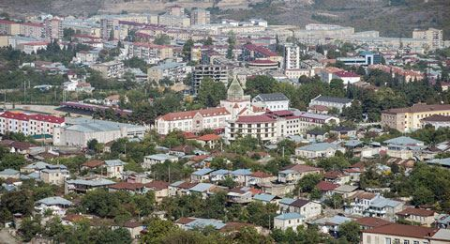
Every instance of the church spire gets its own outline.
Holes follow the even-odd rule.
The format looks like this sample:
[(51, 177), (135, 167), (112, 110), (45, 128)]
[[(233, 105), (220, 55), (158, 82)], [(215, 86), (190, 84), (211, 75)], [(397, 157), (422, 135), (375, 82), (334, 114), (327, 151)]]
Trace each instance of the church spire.
[(237, 78), (237, 76), (234, 76), (234, 78), (228, 89), (227, 94), (227, 100), (230, 101), (240, 101), (244, 99), (244, 91)]

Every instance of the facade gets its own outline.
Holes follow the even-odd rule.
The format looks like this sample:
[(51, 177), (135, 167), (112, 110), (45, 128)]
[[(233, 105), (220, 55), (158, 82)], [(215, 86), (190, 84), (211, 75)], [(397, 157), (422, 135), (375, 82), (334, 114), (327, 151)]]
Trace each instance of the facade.
[(147, 128), (143, 126), (99, 120), (76, 118), (78, 119), (73, 119), (64, 126), (55, 128), (53, 135), (53, 141), (54, 145), (63, 146), (67, 146), (86, 147), (88, 142), (93, 139), (95, 139), (100, 143), (107, 143), (122, 138), (142, 138), (146, 132)]
[(8, 111), (0, 114), (0, 133), (5, 134), (9, 132), (18, 133), (22, 133), (25, 135), (37, 135), (48, 134), (53, 135), (55, 128), (61, 127), (65, 125), (65, 119), (63, 118), (49, 115), (35, 114), (29, 115), (22, 113), (10, 112)]
[(413, 244), (427, 244), (440, 243), (431, 241), (433, 235), (439, 230), (435, 229), (410, 225), (404, 225), (392, 223), (392, 224), (383, 225), (375, 228), (362, 231), (361, 244), (393, 244), (397, 243), (406, 244), (406, 243)]
[(436, 130), (440, 128), (445, 128), (450, 127), (450, 116), (437, 115), (433, 115), (420, 120), (421, 121), (421, 127), (423, 128), (428, 125), (429, 125), (433, 126)]
[(142, 59), (148, 63), (150, 64), (154, 64), (158, 63), (158, 62), (169, 58), (173, 58), (173, 56), (174, 56), (172, 47), (169, 46), (159, 45), (148, 43), (136, 43), (138, 42), (127, 45), (126, 45), (128, 52), (128, 56), (131, 57), (136, 57)]
[(438, 215), (435, 211), (431, 210), (415, 208), (407, 208), (395, 214), (397, 215), (399, 219), (401, 219), (413, 222), (419, 223), (423, 226), (430, 227), (434, 224)]
[(52, 18), (50, 19), (46, 19), (44, 22), (45, 36), (47, 41), (60, 40), (62, 40), (63, 36), (62, 20), (56, 18)]
[(289, 204), (289, 212), (294, 213), (298, 213), (303, 216), (304, 216), (305, 220), (308, 220), (316, 217), (320, 215), (321, 214), (322, 208), (321, 204), (307, 200), (302, 199), (298, 199), (293, 202)]
[(266, 115), (251, 115), (249, 116), (241, 116), (237, 119), (233, 121), (229, 121), (225, 129), (225, 138), (229, 141), (233, 141), (237, 139), (242, 137), (251, 136), (259, 139), (263, 141), (277, 141), (279, 135), (277, 132), (277, 120)]
[(419, 30), (417, 29), (413, 31), (412, 35), (413, 39), (419, 39), (426, 40), (428, 44), (429, 48), (433, 50), (441, 48), (444, 46), (443, 35), (443, 30), (436, 29), (432, 28), (427, 29), (429, 30)]
[(267, 109), (271, 111), (275, 111), (288, 110), (289, 108), (289, 100), (284, 94), (280, 93), (272, 93), (268, 94), (260, 94), (256, 96), (252, 99), (252, 103), (253, 105)]
[(352, 72), (344, 71), (339, 71), (341, 72), (337, 72), (333, 73), (333, 79), (341, 79), (343, 82), (344, 86), (346, 86), (349, 84), (353, 84), (358, 82), (362, 80), (361, 79), (359, 75)]
[(222, 129), (226, 127), (226, 121), (231, 119), (231, 114), (224, 108), (208, 108), (206, 109), (194, 110), (190, 111), (169, 113), (165, 115), (158, 117), (155, 122), (156, 129), (159, 134), (165, 135), (172, 131), (177, 130), (188, 132), (197, 132), (206, 129)]
[(97, 64), (92, 65), (91, 68), (101, 73), (101, 75), (105, 78), (121, 78), (124, 73), (124, 66), (123, 62), (119, 61), (111, 61), (109, 62), (108, 62)]
[(70, 173), (68, 170), (64, 169), (43, 169), (45, 170), (41, 170), (39, 176), (42, 181), (48, 184), (60, 185), (64, 184), (65, 179), (69, 177), (70, 177)]
[(331, 97), (319, 95), (310, 101), (309, 106), (310, 107), (314, 106), (319, 105), (325, 106), (329, 108), (335, 108), (340, 112), (342, 112), (343, 108), (352, 106), (351, 105), (352, 101), (353, 100), (345, 98)]
[(433, 105), (419, 104), (414, 104), (412, 107), (391, 109), (382, 111), (381, 118), (381, 125), (403, 132), (407, 132), (416, 130), (421, 128), (422, 124), (421, 120), (429, 117), (435, 115), (446, 116), (450, 116), (450, 105), (446, 104), (437, 104)]
[(144, 157), (144, 163), (143, 161), (142, 167), (145, 169), (150, 169), (153, 165), (158, 164), (166, 162), (165, 161), (176, 162), (178, 161), (178, 157), (166, 154), (156, 154), (152, 155), (149, 155)]
[(191, 12), (191, 25), (206, 25), (210, 24), (210, 11), (203, 9), (196, 8), (198, 9), (193, 9)]
[(289, 228), (293, 228), (291, 229), (296, 230), (298, 226), (300, 226), (304, 224), (304, 219), (305, 219), (301, 214), (297, 213), (286, 213), (279, 215), (274, 218), (274, 228), (280, 229), (282, 230), (286, 230)]
[(322, 173), (323, 170), (320, 168), (316, 168), (311, 166), (298, 164), (296, 165), (292, 165), (285, 168), (278, 173), (278, 181), (284, 183), (295, 183), (299, 181), (300, 179), (309, 174), (317, 174)]
[(182, 80), (187, 77), (187, 74), (191, 72), (191, 68), (184, 63), (168, 62), (166, 63), (148, 68), (148, 80), (149, 82), (154, 81), (158, 82), (163, 79), (167, 78), (176, 82)]
[(323, 158), (333, 157), (337, 151), (341, 151), (341, 152), (345, 153), (345, 148), (343, 148), (337, 145), (329, 143), (314, 143), (316, 144), (312, 144), (296, 148), (295, 151), (295, 155), (310, 159)]
[(334, 116), (321, 114), (306, 112), (302, 112), (298, 115), (299, 121), (299, 133), (302, 134), (306, 134), (307, 131), (316, 127), (322, 127), (322, 126), (327, 124), (328, 125), (337, 124), (341, 123), (339, 118)]
[(228, 82), (228, 68), (227, 66), (217, 65), (197, 65), (194, 69), (192, 77), (193, 81), (192, 85), (194, 94), (197, 94), (201, 84), (202, 80), (206, 78), (210, 78), (216, 82), (222, 82), (227, 88)]
[(285, 58), (284, 60), (285, 70), (293, 70), (300, 69), (300, 48), (298, 45), (294, 44), (286, 44), (285, 47)]

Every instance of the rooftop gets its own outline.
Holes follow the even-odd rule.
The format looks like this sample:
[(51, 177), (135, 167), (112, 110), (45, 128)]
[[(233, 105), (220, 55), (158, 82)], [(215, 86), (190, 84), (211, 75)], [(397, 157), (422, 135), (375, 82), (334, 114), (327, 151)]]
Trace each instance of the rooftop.
[(439, 111), (445, 111), (450, 110), (450, 104), (436, 104), (432, 105), (422, 104), (415, 104), (411, 107), (403, 108), (396, 108), (385, 110), (381, 113), (395, 114), (400, 113), (416, 113), (420, 112)]
[(393, 224), (390, 224), (379, 226), (369, 230), (364, 230), (361, 232), (366, 233), (370, 233), (387, 235), (396, 236), (409, 237), (422, 239), (424, 238), (428, 238), (435, 234), (438, 231), (435, 229), (424, 227), (410, 225), (406, 225), (391, 223)]
[(292, 213), (286, 213), (276, 216), (275, 219), (284, 220), (300, 219), (304, 219), (305, 217), (298, 213), (294, 213), (296, 212)]
[(289, 101), (289, 99), (282, 93), (270, 93), (268, 94), (261, 94), (257, 95), (254, 99), (256, 101), (260, 101), (264, 102), (271, 101)]
[(336, 97), (332, 97), (319, 95), (319, 96), (313, 99), (312, 101), (316, 101), (327, 102), (334, 103), (347, 104), (352, 102), (352, 99)]

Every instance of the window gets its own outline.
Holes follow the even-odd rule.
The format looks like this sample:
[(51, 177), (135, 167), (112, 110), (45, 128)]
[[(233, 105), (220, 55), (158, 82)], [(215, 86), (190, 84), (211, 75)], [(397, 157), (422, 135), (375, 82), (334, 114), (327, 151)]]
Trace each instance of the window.
[(391, 244), (391, 238), (385, 238), (385, 244)]
[(404, 240), (404, 244), (409, 244), (409, 240)]

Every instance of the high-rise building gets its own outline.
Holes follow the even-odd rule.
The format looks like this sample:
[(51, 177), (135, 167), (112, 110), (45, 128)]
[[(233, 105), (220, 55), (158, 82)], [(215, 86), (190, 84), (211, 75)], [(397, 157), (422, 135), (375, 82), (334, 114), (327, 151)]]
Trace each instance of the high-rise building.
[(228, 67), (223, 65), (197, 65), (194, 70), (192, 78), (193, 80), (193, 90), (194, 94), (197, 94), (201, 84), (204, 78), (210, 78), (216, 82), (222, 82), (226, 87), (228, 84)]
[(286, 44), (285, 47), (285, 57), (284, 62), (285, 66), (285, 70), (300, 69), (300, 49), (298, 45), (292, 44)]
[(60, 19), (54, 18), (50, 18), (52, 19), (46, 19), (44, 22), (45, 36), (47, 41), (60, 40), (63, 38), (63, 33), (62, 22)]
[(193, 9), (191, 13), (191, 25), (203, 25), (210, 24), (210, 12), (204, 9)]
[(444, 44), (443, 39), (443, 30), (436, 29), (432, 28), (427, 29), (429, 30), (419, 30), (417, 29), (413, 31), (412, 35), (413, 39), (420, 39), (427, 40), (431, 49), (437, 49), (442, 48)]

